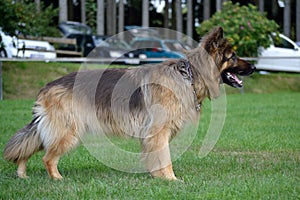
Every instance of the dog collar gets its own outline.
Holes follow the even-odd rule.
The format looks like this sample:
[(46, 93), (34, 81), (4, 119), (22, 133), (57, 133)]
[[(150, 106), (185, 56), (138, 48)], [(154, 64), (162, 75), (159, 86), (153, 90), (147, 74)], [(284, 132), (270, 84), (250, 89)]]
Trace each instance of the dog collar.
[(198, 100), (196, 92), (194, 85), (193, 76), (190, 62), (186, 59), (180, 59), (180, 61), (184, 63), (185, 69), (187, 73), (189, 81), (190, 81), (191, 85), (193, 88), (194, 100), (195, 104), (195, 108), (197, 112), (199, 112), (201, 108), (201, 102), (198, 102)]

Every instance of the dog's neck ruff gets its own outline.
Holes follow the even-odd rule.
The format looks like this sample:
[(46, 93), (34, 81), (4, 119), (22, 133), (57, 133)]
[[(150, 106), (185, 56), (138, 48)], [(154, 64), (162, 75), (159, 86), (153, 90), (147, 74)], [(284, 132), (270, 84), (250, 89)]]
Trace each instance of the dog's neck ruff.
[(189, 81), (190, 81), (191, 85), (193, 88), (194, 100), (195, 104), (195, 108), (197, 112), (199, 112), (201, 108), (201, 105), (202, 103), (198, 101), (197, 95), (196, 92), (194, 85), (193, 76), (190, 62), (189, 61), (185, 59), (181, 59), (180, 61), (184, 63), (185, 69), (187, 73)]

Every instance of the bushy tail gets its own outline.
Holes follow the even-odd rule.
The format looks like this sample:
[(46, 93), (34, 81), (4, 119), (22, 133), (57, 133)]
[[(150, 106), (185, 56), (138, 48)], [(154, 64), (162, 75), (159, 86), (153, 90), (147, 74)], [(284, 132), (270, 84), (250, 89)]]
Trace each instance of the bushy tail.
[(17, 163), (20, 160), (26, 159), (26, 160), (36, 152), (43, 149), (42, 142), (38, 133), (37, 132), (37, 123), (33, 121), (31, 123), (27, 125), (16, 133), (9, 141), (6, 146), (4, 152), (4, 159)]

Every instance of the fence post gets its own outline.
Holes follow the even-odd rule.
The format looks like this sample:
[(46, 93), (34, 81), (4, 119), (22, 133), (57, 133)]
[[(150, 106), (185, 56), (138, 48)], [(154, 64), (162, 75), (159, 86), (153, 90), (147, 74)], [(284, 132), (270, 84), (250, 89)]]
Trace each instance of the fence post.
[(0, 61), (0, 100), (3, 100), (3, 92), (2, 87), (3, 89), (2, 84), (2, 61)]

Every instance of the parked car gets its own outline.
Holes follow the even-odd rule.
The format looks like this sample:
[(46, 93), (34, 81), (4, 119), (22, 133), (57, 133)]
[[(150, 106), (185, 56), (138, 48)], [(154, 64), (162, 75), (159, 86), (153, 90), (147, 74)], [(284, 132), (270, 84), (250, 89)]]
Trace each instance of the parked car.
[(127, 32), (124, 35), (124, 40), (129, 43), (133, 41), (132, 40), (138, 37), (158, 38), (160, 38), (159, 32), (154, 28), (140, 27), (142, 26), (127, 25), (129, 26), (125, 26), (124, 29)]
[[(278, 38), (276, 35), (272, 35), (272, 42), (271, 46), (265, 49), (263, 48), (259, 48), (259, 51), (260, 55), (257, 62), (256, 67), (259, 70), (275, 71), (294, 72), (300, 72), (300, 47), (293, 41), (287, 37), (281, 34), (280, 33)], [(265, 57), (267, 58), (262, 58)], [(282, 58), (285, 57), (287, 58)]]
[(186, 50), (188, 50), (192, 49), (191, 47), (186, 44), (184, 44), (177, 40), (169, 39), (164, 39), (163, 42), (166, 47), (171, 51), (173, 51), (177, 52), (181, 54)]
[(92, 29), (88, 26), (79, 22), (69, 21), (65, 22), (60, 23), (58, 27), (61, 32), (64, 34), (62, 35), (77, 34), (86, 34), (91, 35), (92, 33)]
[(77, 33), (72, 33), (70, 34), (65, 36), (66, 38), (71, 39), (76, 39), (76, 45), (72, 45), (68, 44), (60, 45), (59, 49), (61, 50), (65, 50), (72, 51), (82, 52), (83, 56), (85, 57), (89, 55), (91, 51), (95, 49), (96, 46), (92, 37), (92, 35)]
[(16, 43), (16, 38), (9, 35), (5, 33), (0, 29), (0, 57), (4, 57), (11, 58), (15, 56), (16, 56), (17, 52)]
[(78, 22), (67, 21), (69, 22), (64, 22), (60, 23), (58, 27), (60, 31), (61, 31), (65, 38), (74, 39), (77, 41), (76, 45), (61, 45), (58, 49), (73, 51), (82, 52), (84, 57), (88, 56), (91, 51), (96, 47), (93, 37), (91, 28), (88, 26)]
[(0, 57), (4, 57), (11, 58), (15, 57), (26, 58), (42, 58), (51, 59), (56, 58), (56, 55), (55, 48), (47, 42), (45, 41), (30, 40), (24, 39), (19, 39), (15, 37), (11, 37), (10, 35), (6, 34), (1, 30), (0, 31)]
[(18, 39), (17, 44), (18, 51), (17, 52), (16, 57), (27, 58), (55, 59), (56, 58), (56, 54), (55, 49), (49, 42), (45, 41), (30, 40), (24, 39)]
[(130, 44), (133, 50), (138, 49), (148, 58), (182, 58), (184, 57), (183, 53), (182, 53), (178, 51), (171, 51), (169, 47), (165, 44), (165, 40), (155, 38), (151, 38), (139, 37), (132, 40), (131, 44)]
[(110, 36), (106, 35), (100, 36), (102, 35), (93, 35), (92, 37), (96, 46), (98, 46), (103, 45), (101, 43), (105, 41), (105, 40), (110, 38)]

